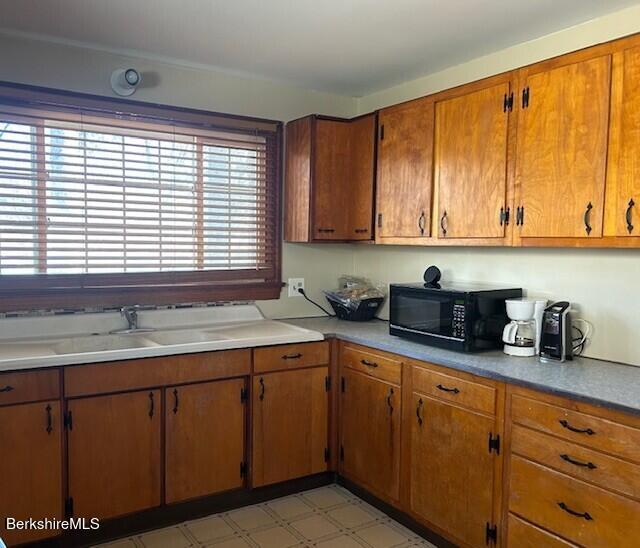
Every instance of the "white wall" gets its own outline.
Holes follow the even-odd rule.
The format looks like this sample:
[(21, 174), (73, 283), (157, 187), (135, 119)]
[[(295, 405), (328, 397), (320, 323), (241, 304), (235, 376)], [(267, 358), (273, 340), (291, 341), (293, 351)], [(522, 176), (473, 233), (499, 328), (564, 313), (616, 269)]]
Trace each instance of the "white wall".
[[(508, 249), (472, 248), (364, 247), (354, 247), (354, 273), (368, 276), (381, 283), (419, 281), (426, 266), (436, 264), (443, 270), (444, 278), (451, 280), (495, 282), (501, 285), (523, 287), (531, 294), (572, 301), (579, 307), (580, 315), (594, 324), (595, 328), (591, 344), (584, 353), (589, 356), (640, 365), (640, 250)], [(359, 112), (363, 113), (519, 67), (544, 59), (640, 31), (640, 5), (589, 22), (399, 85), (359, 99)], [(381, 317), (388, 317), (386, 306)]]

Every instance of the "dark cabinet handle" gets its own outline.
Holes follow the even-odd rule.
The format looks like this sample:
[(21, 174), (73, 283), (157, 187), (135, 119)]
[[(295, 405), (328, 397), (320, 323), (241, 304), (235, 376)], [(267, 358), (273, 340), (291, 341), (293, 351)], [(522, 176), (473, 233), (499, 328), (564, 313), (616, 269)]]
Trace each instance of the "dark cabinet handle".
[(524, 206), (520, 206), (516, 208), (516, 226), (523, 226), (524, 222)]
[(592, 228), (590, 224), (590, 215), (593, 208), (593, 206), (591, 202), (589, 202), (586, 207), (586, 208), (583, 219), (585, 226), (585, 230), (587, 235), (588, 235), (592, 232)]
[(53, 430), (52, 421), (52, 408), (50, 404), (48, 404), (45, 409), (47, 414), (47, 425), (46, 430), (48, 434), (51, 434)]
[(576, 466), (587, 468), (593, 470), (597, 468), (597, 466), (591, 462), (583, 462), (573, 459), (569, 455), (565, 454), (559, 454), (560, 458), (566, 462)]
[(8, 385), (0, 389), (0, 393), (7, 393), (13, 391), (14, 389), (12, 386)]
[(421, 411), (423, 406), (423, 400), (420, 398), (417, 405), (416, 410), (416, 414), (418, 422), (420, 426), (423, 424), (423, 419), (421, 415)]
[(378, 367), (378, 364), (376, 362), (372, 362), (365, 359), (361, 359), (361, 363), (367, 367), (376, 368)]
[(320, 233), (331, 233), (335, 232), (335, 229), (331, 228), (319, 228), (318, 231)]
[(178, 410), (179, 404), (179, 399), (178, 390), (176, 389), (175, 388), (173, 392), (174, 398), (174, 402), (173, 413), (176, 414)]
[(264, 378), (263, 380), (262, 376), (259, 380), (260, 388), (261, 386), (260, 391), (259, 398), (261, 401), (264, 400), (265, 390)]
[(448, 388), (440, 384), (439, 383), (436, 387), (440, 390), (446, 392), (455, 393), (453, 394), (457, 394), (461, 391), (459, 389), (455, 387), (453, 388)]
[(294, 359), (298, 359), (302, 357), (302, 355), (301, 353), (297, 353), (295, 354), (283, 355), (282, 358), (284, 360)]
[(420, 233), (420, 235), (424, 235), (425, 230), (426, 226), (426, 219), (425, 212), (423, 211), (422, 210), (418, 220), (418, 226)]
[(576, 428), (569, 424), (567, 420), (561, 419), (563, 420), (559, 420), (560, 425), (565, 428), (575, 433), (586, 434), (590, 436), (595, 434), (595, 430), (594, 432), (591, 428), (582, 429)]
[(356, 228), (355, 231), (355, 233), (361, 234), (362, 233), (368, 233), (369, 231), (369, 229), (365, 228)]
[(499, 218), (500, 226), (508, 226), (510, 218), (510, 207), (505, 208), (501, 206), (500, 211)]
[(389, 393), (387, 397), (387, 404), (389, 408), (389, 414), (392, 415), (394, 409), (392, 403), (392, 399), (394, 392), (393, 388), (389, 388)]
[(558, 506), (564, 511), (573, 516), (585, 519), (585, 520), (590, 521), (594, 518), (587, 512), (579, 512), (575, 511), (570, 508), (563, 502), (557, 502)]
[(632, 210), (635, 205), (634, 199), (630, 199), (629, 203), (628, 201), (628, 206), (626, 210), (625, 218), (627, 226), (627, 229), (630, 235), (633, 232), (634, 226), (632, 223)]
[[(150, 418), (153, 418), (154, 412), (155, 403), (154, 402), (154, 394), (153, 392), (149, 392), (149, 413), (148, 413)], [(177, 411), (177, 407), (174, 411), (175, 412)]]
[(446, 236), (447, 232), (447, 230), (445, 226), (445, 221), (447, 221), (447, 213), (448, 212), (444, 211), (442, 216), (440, 220), (440, 225), (442, 232), (443, 236)]

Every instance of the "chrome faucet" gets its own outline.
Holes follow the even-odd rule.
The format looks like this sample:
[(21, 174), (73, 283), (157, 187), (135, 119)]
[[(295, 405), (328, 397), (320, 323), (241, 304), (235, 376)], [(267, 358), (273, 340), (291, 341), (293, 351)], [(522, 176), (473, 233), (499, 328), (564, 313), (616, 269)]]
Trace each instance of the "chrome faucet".
[(138, 330), (138, 315), (139, 305), (134, 305), (132, 306), (125, 306), (120, 309), (121, 315), (127, 320), (128, 324), (127, 331), (133, 332)]

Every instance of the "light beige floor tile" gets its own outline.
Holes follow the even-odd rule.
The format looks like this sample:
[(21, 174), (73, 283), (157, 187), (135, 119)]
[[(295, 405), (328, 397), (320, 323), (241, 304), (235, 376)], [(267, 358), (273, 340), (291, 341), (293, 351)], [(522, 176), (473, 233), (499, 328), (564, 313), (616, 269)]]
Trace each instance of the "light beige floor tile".
[(341, 530), (323, 516), (319, 514), (314, 514), (314, 515), (297, 520), (289, 523), (290, 527), (294, 528), (298, 532), (306, 539), (310, 541), (313, 541), (329, 535), (334, 534)]
[(232, 535), (235, 530), (220, 517), (214, 515), (201, 519), (185, 523), (185, 527), (199, 543), (206, 543), (218, 539)]
[(215, 541), (212, 543), (206, 545), (207, 547), (216, 548), (245, 548), (253, 546), (245, 539), (238, 537), (228, 539)]
[(402, 534), (400, 531), (386, 523), (382, 523), (360, 529), (355, 532), (356, 537), (363, 539), (367, 543), (374, 548), (389, 548), (403, 544), (410, 540), (407, 536)]
[(291, 519), (309, 513), (313, 511), (312, 507), (305, 503), (301, 498), (293, 496), (273, 500), (267, 503), (267, 507), (282, 519)]
[(178, 527), (171, 527), (164, 529), (156, 530), (142, 535), (138, 537), (141, 544), (146, 548), (187, 548), (192, 546), (192, 542), (188, 539)]
[(261, 527), (275, 523), (275, 519), (258, 506), (250, 506), (229, 512), (228, 516), (242, 531), (251, 531)]
[(250, 534), (250, 539), (262, 548), (286, 548), (300, 545), (301, 541), (285, 528), (278, 525), (277, 526), (264, 530)]
[(305, 501), (309, 502), (314, 506), (321, 509), (327, 508), (348, 502), (350, 499), (348, 495), (338, 490), (327, 487), (320, 488), (305, 492), (302, 495)]
[(319, 541), (315, 546), (319, 548), (361, 548), (364, 546), (352, 538), (348, 536), (344, 535), (340, 535), (331, 539), (323, 541)]
[(353, 528), (362, 526), (373, 522), (379, 517), (369, 512), (364, 508), (359, 505), (354, 504), (350, 504), (327, 511), (326, 514), (345, 528)]

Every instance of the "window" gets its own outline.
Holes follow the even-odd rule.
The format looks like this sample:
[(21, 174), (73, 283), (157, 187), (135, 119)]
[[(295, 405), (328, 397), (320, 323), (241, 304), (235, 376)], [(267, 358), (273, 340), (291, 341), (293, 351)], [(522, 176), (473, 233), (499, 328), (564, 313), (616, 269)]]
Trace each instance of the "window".
[[(248, 120), (234, 126), (235, 119), (211, 115), (220, 125), (207, 124), (207, 115), (200, 112), (201, 124), (176, 120), (177, 109), (168, 109), (162, 118), (163, 108), (130, 103), (134, 110), (123, 114), (123, 104), (106, 116), (103, 109), (61, 107), (59, 102), (35, 105), (6, 100), (0, 107), (0, 295), (15, 310), (35, 298), (37, 307), (228, 300), (278, 297), (280, 285), (279, 198), (279, 124), (253, 124)], [(21, 306), (12, 291), (19, 291), (25, 300)]]

